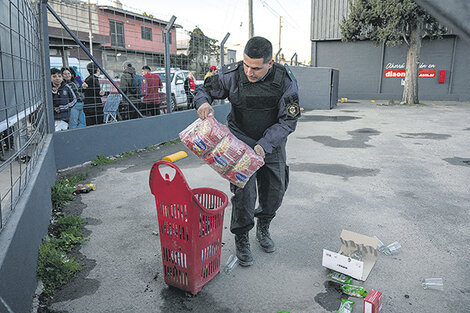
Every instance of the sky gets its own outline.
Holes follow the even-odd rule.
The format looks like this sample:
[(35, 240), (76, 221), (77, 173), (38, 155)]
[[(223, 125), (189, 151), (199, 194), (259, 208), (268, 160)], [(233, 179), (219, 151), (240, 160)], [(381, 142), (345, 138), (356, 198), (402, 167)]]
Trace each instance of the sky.
[[(168, 1), (156, 0), (152, 1), (144, 0), (121, 0), (124, 9), (151, 14), (158, 19), (169, 21), (172, 15), (176, 16), (175, 23), (180, 25), (186, 30), (192, 30), (197, 25), (209, 37), (222, 41), (228, 31), (231, 35), (224, 46), (237, 50), (237, 59), (241, 60), (244, 46), (248, 38), (248, 0), (172, 0)], [(273, 58), (279, 49), (279, 16), (282, 16), (281, 41), (281, 49), (288, 61), (297, 52), (299, 62), (309, 62), (311, 57), (310, 28), (311, 0), (298, 0), (294, 1), (278, 0), (253, 0), (253, 10), (254, 32), (255, 36), (263, 36), (270, 40), (273, 45)], [(112, 0), (98, 0), (99, 5), (112, 5)], [(185, 33), (180, 30), (177, 34), (177, 39), (183, 39)]]

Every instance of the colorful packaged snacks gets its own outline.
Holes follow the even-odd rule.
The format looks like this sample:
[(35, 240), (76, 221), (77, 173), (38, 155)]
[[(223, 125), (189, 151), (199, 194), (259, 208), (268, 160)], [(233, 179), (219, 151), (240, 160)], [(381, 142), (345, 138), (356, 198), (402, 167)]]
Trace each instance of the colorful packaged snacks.
[(245, 152), (246, 146), (242, 142), (238, 140), (234, 140), (235, 137), (227, 135), (215, 146), (213, 150), (208, 153), (208, 154), (202, 159), (220, 174), (227, 172), (236, 161), (240, 159)]
[(363, 298), (367, 296), (368, 292), (362, 287), (348, 284), (344, 284), (346, 285), (341, 286), (342, 292), (351, 296), (358, 297), (359, 297)]
[(243, 187), (251, 176), (264, 164), (263, 158), (258, 155), (251, 149), (247, 149), (243, 155), (233, 167), (226, 175), (227, 179), (234, 184), (238, 186), (243, 188)]
[(355, 303), (354, 301), (347, 299), (341, 299), (341, 305), (337, 313), (351, 313), (354, 305)]
[(332, 270), (330, 270), (327, 275), (327, 278), (333, 281), (343, 284), (349, 284), (352, 282), (353, 278), (342, 273), (337, 272)]
[(179, 136), (184, 144), (195, 154), (200, 157), (206, 154), (215, 147), (220, 140), (224, 137), (230, 134), (228, 128), (219, 127), (220, 123), (217, 122), (214, 117), (210, 118), (209, 117), (204, 120), (198, 119), (181, 132)]
[(220, 174), (221, 176), (237, 186), (243, 188), (248, 180), (260, 167), (264, 165), (264, 159), (255, 153), (253, 149), (233, 135), (227, 127), (216, 120), (212, 114), (204, 120), (198, 119), (181, 132), (179, 136), (183, 144)]

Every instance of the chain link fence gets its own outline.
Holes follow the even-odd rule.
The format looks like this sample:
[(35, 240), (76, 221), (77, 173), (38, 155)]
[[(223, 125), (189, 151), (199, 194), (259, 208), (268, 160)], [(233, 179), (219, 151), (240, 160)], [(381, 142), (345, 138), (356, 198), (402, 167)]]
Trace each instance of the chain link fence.
[(42, 45), (40, 17), (38, 3), (26, 0), (0, 1), (0, 145), (0, 229), (1, 231), (20, 198), (32, 174), (43, 146), (45, 135), (47, 131), (46, 122), (46, 103), (44, 89), (44, 63)]
[[(166, 96), (165, 53), (165, 42), (164, 29), (170, 22), (156, 18), (140, 9), (123, 7), (119, 1), (107, 2), (100, 1), (100, 5), (81, 1), (60, 1), (54, 0), (48, 2), (50, 6), (91, 53), (96, 60), (132, 102), (134, 106), (130, 105), (110, 81), (91, 64), (90, 58), (52, 14), (48, 14), (48, 27), (50, 46), (50, 67), (59, 69), (68, 68), (75, 77), (79, 102), (84, 102), (83, 110), (87, 126), (109, 122), (131, 119), (140, 117), (139, 111), (144, 117), (162, 114), (169, 112), (168, 103), (172, 102), (172, 111), (189, 109), (193, 108), (193, 97), (196, 84), (202, 83), (211, 66), (220, 67), (221, 54), (220, 43), (215, 39), (207, 37), (200, 28), (186, 29), (177, 23), (171, 28), (169, 41), (171, 96)], [(236, 57), (235, 52), (226, 48), (224, 55), (225, 63), (234, 62)], [(78, 127), (76, 123), (72, 121), (68, 128)]]

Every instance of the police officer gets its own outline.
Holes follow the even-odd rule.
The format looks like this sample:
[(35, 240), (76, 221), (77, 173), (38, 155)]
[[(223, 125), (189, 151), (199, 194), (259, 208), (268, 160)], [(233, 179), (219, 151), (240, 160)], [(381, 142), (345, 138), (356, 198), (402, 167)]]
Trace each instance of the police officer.
[[(228, 97), (232, 105), (230, 113), (227, 118), (229, 128), (234, 135), (252, 147), (257, 154), (264, 157), (265, 163), (248, 181), (243, 189), (231, 184), (230, 188), (233, 193), (232, 202), (231, 232), (235, 234), (236, 252), (240, 265), (247, 266), (254, 264), (251, 252), (248, 233), (254, 226), (254, 217), (257, 217), (256, 237), (264, 251), (269, 253), (275, 251), (275, 246), (269, 232), (269, 226), (282, 202), (288, 183), (288, 167), (286, 163), (286, 146), (287, 136), (295, 130), (300, 111), (298, 100), (298, 90), (296, 81), (289, 69), (272, 61), (272, 43), (263, 37), (252, 37), (245, 46), (243, 61), (225, 66), (219, 73), (206, 79), (203, 86), (199, 86), (194, 100), (199, 118), (204, 119), (214, 111), (210, 104), (215, 99), (223, 99)], [(259, 194), (259, 206), (255, 211), (255, 203)]]

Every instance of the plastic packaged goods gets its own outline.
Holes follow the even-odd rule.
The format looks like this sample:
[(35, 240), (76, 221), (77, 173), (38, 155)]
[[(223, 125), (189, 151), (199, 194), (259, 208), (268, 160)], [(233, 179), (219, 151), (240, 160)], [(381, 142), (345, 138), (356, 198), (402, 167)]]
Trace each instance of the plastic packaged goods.
[(358, 297), (362, 297), (362, 298), (366, 297), (368, 293), (362, 286), (357, 286), (348, 284), (344, 284), (346, 285), (341, 286), (342, 292), (351, 296)]
[(349, 284), (352, 282), (353, 278), (342, 273), (337, 272), (332, 270), (330, 270), (327, 275), (327, 278), (333, 281), (338, 282), (344, 284)]
[(213, 150), (208, 153), (206, 157), (202, 159), (220, 174), (223, 174), (229, 170), (235, 163), (245, 153), (246, 147), (243, 143), (232, 136), (227, 135), (217, 144)]
[(179, 136), (183, 143), (195, 154), (200, 157), (206, 154), (215, 147), (220, 140), (224, 137), (230, 134), (228, 128), (224, 127), (220, 127), (221, 124), (217, 122), (213, 116), (210, 116), (204, 120), (198, 119), (181, 132)]
[(341, 299), (341, 305), (338, 311), (338, 313), (351, 313), (353, 309), (353, 307), (355, 303), (354, 301), (347, 299)]
[(243, 155), (234, 166), (226, 175), (227, 179), (232, 183), (242, 188), (246, 183), (251, 176), (264, 164), (263, 158), (258, 155), (251, 148), (247, 149)]
[(205, 120), (198, 119), (181, 132), (179, 136), (184, 145), (209, 165), (224, 178), (242, 189), (249, 179), (260, 167), (264, 165), (264, 159), (255, 153), (253, 149), (233, 135), (227, 127), (216, 120), (213, 115), (209, 115)]

